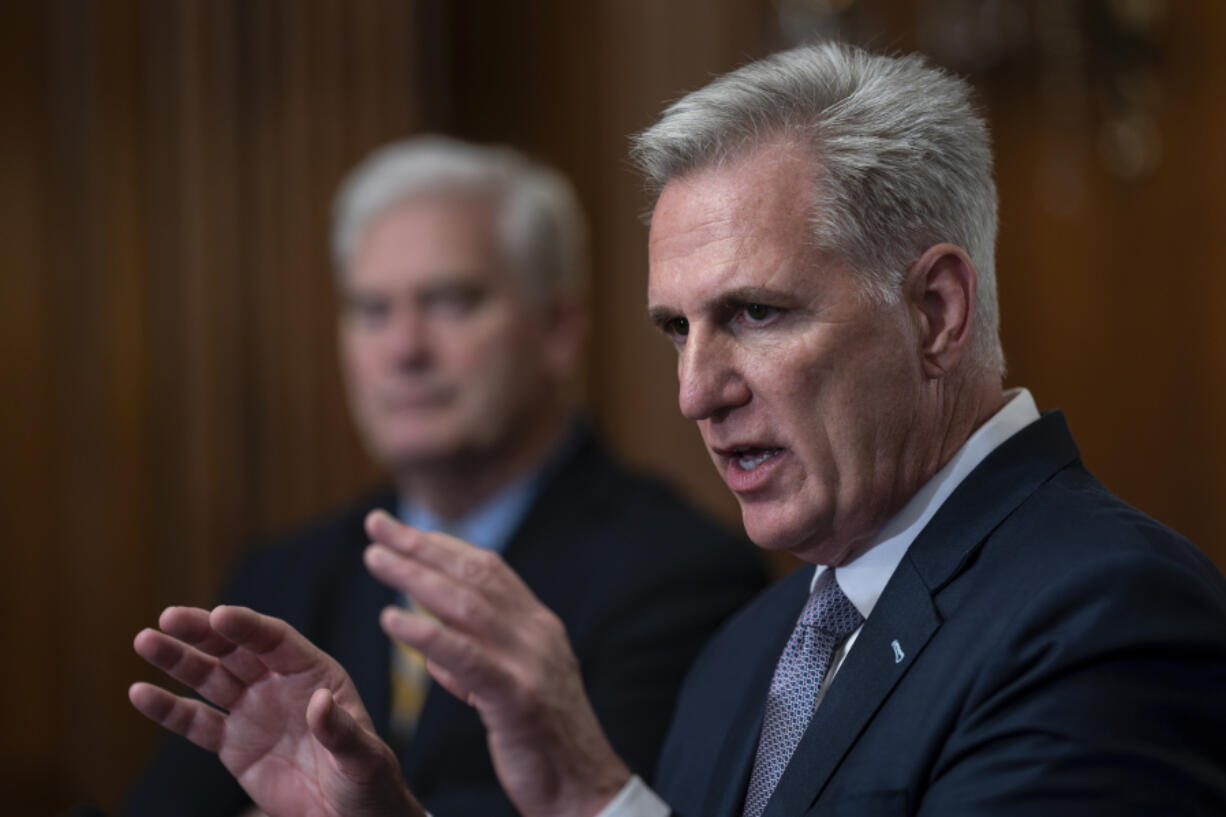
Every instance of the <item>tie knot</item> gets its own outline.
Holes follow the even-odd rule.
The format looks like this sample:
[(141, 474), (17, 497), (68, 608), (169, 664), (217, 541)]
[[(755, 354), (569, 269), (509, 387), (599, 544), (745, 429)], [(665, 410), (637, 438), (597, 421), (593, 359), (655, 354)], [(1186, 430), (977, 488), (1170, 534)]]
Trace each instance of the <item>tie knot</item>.
[(835, 577), (834, 568), (828, 568), (822, 573), (801, 614), (798, 624), (827, 632), (840, 640), (849, 635), (864, 623), (864, 618), (842, 591)]

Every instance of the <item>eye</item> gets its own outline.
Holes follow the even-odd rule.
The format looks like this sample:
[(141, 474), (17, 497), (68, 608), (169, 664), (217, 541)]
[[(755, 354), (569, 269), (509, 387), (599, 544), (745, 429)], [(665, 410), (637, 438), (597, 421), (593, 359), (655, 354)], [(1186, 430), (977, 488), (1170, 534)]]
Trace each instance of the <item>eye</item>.
[(346, 311), (350, 319), (355, 321), (364, 326), (376, 326), (386, 321), (390, 313), (390, 304), (386, 299), (372, 296), (355, 296), (347, 297), (345, 303)]
[(755, 303), (744, 304), (741, 311), (743, 315), (747, 318), (750, 323), (763, 323), (778, 314), (780, 310), (776, 307), (769, 306)]
[(688, 319), (681, 317), (674, 317), (666, 322), (663, 328), (665, 333), (673, 337), (684, 337), (688, 334), (689, 326)]
[(426, 294), (423, 298), (423, 305), (429, 313), (439, 317), (448, 318), (463, 318), (475, 311), (485, 298), (486, 293), (477, 287), (462, 285), (456, 285), (439, 288)]

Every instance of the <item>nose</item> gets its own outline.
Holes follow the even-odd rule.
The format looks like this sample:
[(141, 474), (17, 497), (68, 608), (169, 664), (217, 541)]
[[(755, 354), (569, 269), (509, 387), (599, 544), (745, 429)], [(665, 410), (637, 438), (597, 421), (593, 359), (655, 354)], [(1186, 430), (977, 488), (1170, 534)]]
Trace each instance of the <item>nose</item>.
[(748, 402), (751, 392), (736, 363), (735, 349), (731, 339), (718, 333), (709, 333), (691, 323), (691, 330), (682, 348), (678, 363), (679, 403), (682, 414), (690, 420), (720, 419), (733, 409)]
[(425, 317), (414, 305), (403, 305), (393, 311), (384, 338), (389, 358), (395, 368), (420, 368), (428, 364), (431, 358), (431, 346), (429, 330)]

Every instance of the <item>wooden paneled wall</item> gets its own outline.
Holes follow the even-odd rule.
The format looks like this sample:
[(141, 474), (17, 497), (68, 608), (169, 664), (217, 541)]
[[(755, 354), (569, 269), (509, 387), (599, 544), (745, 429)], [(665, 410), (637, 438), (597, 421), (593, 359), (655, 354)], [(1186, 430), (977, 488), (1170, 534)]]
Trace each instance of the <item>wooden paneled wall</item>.
[(997, 148), (1002, 227), (998, 255), (1003, 335), (1012, 383), (1029, 385), (1042, 408), (1063, 408), (1089, 468), (1119, 495), (1190, 537), (1226, 571), (1226, 320), (1226, 248), (1219, 236), (1226, 225), (1226, 106), (1226, 62), (1219, 47), (1226, 34), (1226, 3), (1171, 3), (1157, 36), (1151, 102), (1160, 151), (1154, 171), (1131, 180), (1111, 173), (1103, 159), (1100, 124), (1104, 113), (1091, 97), (1082, 128), (1046, 104), (1037, 77), (988, 86), (990, 116)]
[(46, 814), (87, 799), (112, 808), (154, 736), (126, 701), (127, 684), (150, 673), (133, 657), (130, 639), (169, 602), (208, 603), (241, 542), (333, 506), (373, 476), (349, 429), (336, 370), (326, 229), (330, 194), (342, 172), (375, 144), (421, 127), (423, 61), (416, 8), (399, 0), (328, 2), (218, 0), (71, 2), (20, 2), (13, 47), (5, 52), (5, 142), (3, 320), (3, 475), (5, 715), (0, 796), (7, 814)]
[[(676, 411), (672, 353), (643, 319), (646, 266), (640, 185), (625, 163), (626, 135), (647, 125), (666, 101), (779, 44), (771, 0), (541, 0), (529, 4), (408, 0), (24, 0), (13, 4), (2, 50), (0, 237), (7, 265), (0, 279), (0, 400), (3, 648), (7, 664), (0, 796), (10, 814), (46, 814), (86, 799), (111, 809), (154, 736), (125, 700), (129, 681), (150, 675), (131, 654), (130, 638), (168, 602), (208, 603), (241, 543), (332, 507), (376, 477), (352, 437), (336, 373), (326, 236), (331, 191), (344, 170), (377, 143), (427, 127), (516, 145), (568, 171), (592, 213), (596, 311), (586, 390), (594, 413), (615, 444), (635, 461), (663, 471), (731, 523), (738, 518), (690, 426)], [(1226, 567), (1226, 329), (1216, 316), (1226, 299), (1221, 241), (1226, 180), (1221, 144), (1226, 68), (1216, 45), (1226, 37), (1226, 3), (1170, 4), (1161, 62), (1163, 161), (1152, 176), (1125, 183), (1098, 164), (1092, 136), (1043, 117), (1034, 83), (984, 84), (996, 144), (1003, 211), (999, 266), (1010, 383), (1030, 385), (1042, 407), (1064, 407), (1091, 468), (1123, 496), (1183, 531)], [(907, 46), (916, 0), (859, 0), (879, 10), (877, 44)], [(1053, 208), (1043, 175), (1053, 156), (1081, 182), (1079, 206)]]

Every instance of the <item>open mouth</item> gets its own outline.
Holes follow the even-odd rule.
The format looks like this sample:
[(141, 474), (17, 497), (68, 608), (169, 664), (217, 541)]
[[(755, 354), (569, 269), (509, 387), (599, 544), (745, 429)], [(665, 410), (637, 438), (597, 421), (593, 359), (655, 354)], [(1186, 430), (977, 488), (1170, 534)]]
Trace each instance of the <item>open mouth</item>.
[(746, 471), (752, 471), (781, 452), (782, 448), (747, 448), (733, 451), (729, 456), (739, 469)]

